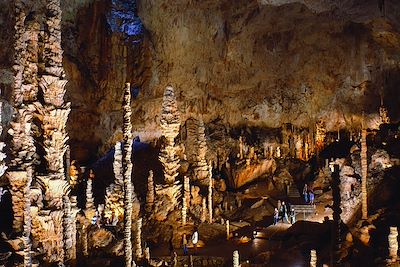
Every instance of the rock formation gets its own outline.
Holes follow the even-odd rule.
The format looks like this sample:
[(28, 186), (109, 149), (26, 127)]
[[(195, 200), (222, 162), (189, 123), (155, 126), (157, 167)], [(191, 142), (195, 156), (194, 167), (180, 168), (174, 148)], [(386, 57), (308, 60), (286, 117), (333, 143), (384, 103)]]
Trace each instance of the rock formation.
[(131, 267), (133, 262), (132, 255), (132, 245), (131, 238), (132, 218), (133, 198), (135, 198), (134, 191), (131, 179), (132, 172), (133, 166), (131, 159), (132, 149), (132, 141), (131, 109), (130, 105), (131, 99), (131, 95), (130, 84), (126, 83), (124, 91), (123, 104), (123, 132), (124, 142), (123, 157), (123, 161), (122, 168), (123, 166), (124, 189), (124, 245), (125, 267)]
[(122, 218), (124, 211), (124, 185), (122, 165), (122, 159), (121, 142), (116, 142), (114, 149), (114, 153), (113, 170), (115, 179), (113, 183), (112, 183), (106, 188), (105, 207), (104, 213), (106, 218), (111, 220), (114, 215), (118, 218)]
[(317, 257), (316, 250), (311, 250), (310, 253), (310, 267), (316, 267), (317, 265)]
[(389, 253), (390, 261), (392, 262), (396, 262), (398, 258), (398, 240), (397, 242), (398, 232), (397, 227), (390, 227), (390, 232), (388, 238), (389, 249)]
[(240, 266), (239, 253), (236, 249), (233, 253), (233, 265), (231, 266), (235, 267), (239, 267)]
[(213, 221), (213, 182), (212, 173), (212, 169), (211, 162), (208, 167), (209, 167), (209, 172), (208, 193), (208, 222), (211, 224)]
[(163, 166), (164, 174), (164, 178), (167, 184), (174, 184), (175, 178), (179, 175), (178, 170), (180, 166), (178, 156), (176, 155), (177, 147), (175, 143), (175, 139), (179, 133), (181, 123), (180, 116), (175, 95), (174, 90), (170, 85), (165, 88), (163, 99), (161, 118), (160, 123), (162, 134), (165, 138), (166, 142), (164, 147), (161, 149), (159, 158)]
[(141, 239), (142, 231), (142, 218), (138, 218), (136, 221), (136, 228), (135, 245), (135, 255), (137, 260), (141, 259), (143, 255), (142, 246), (142, 237)]
[(150, 169), (149, 174), (147, 180), (147, 186), (146, 205), (146, 211), (150, 212), (154, 203), (155, 197), (153, 175), (153, 171), (151, 170)]
[(93, 180), (95, 176), (93, 170), (90, 170), (89, 179), (88, 177), (86, 188), (86, 200), (85, 209), (86, 209), (88, 213), (94, 212), (95, 210), (95, 209), (92, 186)]
[(195, 163), (194, 171), (194, 175), (193, 179), (196, 180), (200, 181), (203, 185), (207, 185), (208, 184), (209, 176), (209, 167), (206, 159), (207, 149), (207, 144), (205, 134), (205, 128), (204, 123), (202, 119), (200, 119), (198, 123), (197, 134), (197, 144), (196, 148), (197, 155)]
[(361, 191), (362, 203), (361, 201), (362, 207), (362, 219), (367, 219), (368, 215), (367, 200), (367, 171), (368, 167), (367, 158), (367, 145), (366, 140), (367, 136), (367, 132), (364, 128), (361, 133), (361, 173), (362, 171), (361, 180)]

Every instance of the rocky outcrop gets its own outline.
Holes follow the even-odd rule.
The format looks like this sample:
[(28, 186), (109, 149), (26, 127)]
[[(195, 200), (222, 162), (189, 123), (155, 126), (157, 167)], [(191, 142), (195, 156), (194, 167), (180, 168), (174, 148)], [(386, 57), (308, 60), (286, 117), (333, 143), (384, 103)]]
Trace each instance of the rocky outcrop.
[(244, 165), (238, 168), (234, 173), (233, 177), (234, 187), (238, 188), (266, 174), (270, 174), (274, 173), (276, 169), (276, 165), (275, 160), (271, 159), (272, 160), (268, 160), (264, 159), (266, 160), (260, 160), (260, 162), (251, 163), (250, 165)]

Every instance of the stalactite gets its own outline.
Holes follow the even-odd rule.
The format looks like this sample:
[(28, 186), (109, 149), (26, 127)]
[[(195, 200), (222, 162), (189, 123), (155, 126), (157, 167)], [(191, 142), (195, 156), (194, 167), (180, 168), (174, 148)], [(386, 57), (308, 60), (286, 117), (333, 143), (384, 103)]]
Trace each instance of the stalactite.
[(397, 227), (390, 227), (390, 231), (388, 236), (389, 254), (390, 259), (388, 259), (392, 262), (396, 262), (398, 259), (398, 241), (397, 239), (398, 235), (398, 231)]
[(180, 166), (179, 159), (176, 153), (177, 147), (175, 143), (175, 139), (179, 132), (181, 121), (176, 99), (173, 87), (167, 86), (164, 92), (161, 117), (160, 123), (162, 134), (165, 138), (166, 142), (165, 146), (161, 149), (160, 153), (159, 158), (163, 166), (164, 176), (165, 182), (169, 184), (174, 184), (175, 180), (178, 175), (178, 170)]
[(233, 253), (233, 267), (238, 267), (240, 266), (239, 253), (236, 249)]
[(94, 211), (95, 209), (93, 194), (92, 188), (92, 184), (93, 180), (92, 179), (94, 178), (94, 174), (93, 170), (90, 170), (90, 172), (89, 177), (87, 181), (86, 194), (86, 202), (85, 209), (88, 211)]
[(362, 207), (362, 219), (367, 219), (368, 215), (367, 198), (367, 167), (368, 169), (367, 160), (367, 142), (366, 144), (367, 131), (363, 128), (361, 135), (361, 168), (362, 174), (361, 187)]
[(147, 181), (147, 187), (146, 204), (146, 209), (149, 213), (151, 211), (154, 203), (155, 197), (154, 189), (153, 172), (154, 171), (150, 170), (149, 173)]
[(311, 250), (310, 253), (310, 267), (317, 267), (317, 257), (316, 250)]
[(30, 166), (27, 170), (26, 175), (26, 179), (24, 187), (24, 220), (23, 233), (24, 255), (24, 265), (25, 267), (30, 266), (32, 266), (32, 261), (31, 250), (32, 244), (30, 239), (31, 231), (31, 214), (30, 187), (32, 182), (32, 178), (33, 172), (32, 166)]
[(136, 259), (138, 260), (142, 258), (143, 254), (141, 243), (142, 243), (141, 239), (142, 227), (142, 218), (140, 218), (136, 220), (136, 230), (135, 247), (135, 251)]
[(206, 221), (207, 213), (206, 199), (204, 196), (202, 199), (202, 207), (201, 218), (201, 222), (204, 223)]
[(126, 83), (124, 91), (123, 104), (123, 135), (124, 143), (123, 158), (123, 162), (124, 192), (124, 245), (125, 267), (131, 267), (133, 262), (132, 257), (132, 250), (131, 233), (132, 223), (133, 191), (133, 187), (131, 179), (132, 171), (133, 167), (131, 159), (132, 149), (132, 136), (131, 113), (131, 109), (130, 105), (131, 97), (130, 84)]
[(213, 186), (212, 171), (212, 166), (210, 161), (209, 166), (209, 174), (208, 191), (208, 214), (209, 212), (208, 220), (210, 224), (213, 222), (213, 203), (212, 196), (213, 192), (212, 190)]

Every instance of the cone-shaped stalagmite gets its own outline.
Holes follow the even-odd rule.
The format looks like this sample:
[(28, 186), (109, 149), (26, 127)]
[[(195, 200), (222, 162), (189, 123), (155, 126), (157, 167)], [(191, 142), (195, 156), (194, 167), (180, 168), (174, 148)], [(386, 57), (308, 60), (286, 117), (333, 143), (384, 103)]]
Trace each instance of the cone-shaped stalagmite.
[(236, 249), (233, 253), (233, 267), (238, 267), (240, 266), (239, 253)]
[(179, 175), (178, 170), (180, 166), (179, 159), (176, 153), (177, 147), (175, 144), (175, 139), (179, 133), (180, 125), (181, 124), (179, 111), (177, 105), (177, 103), (173, 87), (167, 86), (164, 92), (162, 107), (161, 119), (160, 122), (162, 134), (165, 137), (166, 141), (165, 147), (161, 149), (160, 153), (159, 158), (163, 166), (165, 183), (172, 184), (175, 182), (175, 177)]
[(123, 166), (124, 188), (124, 243), (125, 267), (131, 267), (133, 263), (132, 254), (132, 250), (131, 233), (132, 225), (133, 187), (131, 179), (132, 172), (133, 166), (131, 159), (132, 151), (132, 136), (131, 129), (132, 131), (131, 118), (131, 111), (130, 102), (131, 98), (130, 89), (130, 84), (126, 83), (124, 91), (123, 102), (123, 136), (124, 140), (123, 159)]
[(362, 219), (367, 219), (368, 215), (367, 198), (367, 167), (368, 169), (367, 160), (367, 142), (366, 144), (367, 131), (363, 128), (361, 135), (361, 170), (362, 174), (361, 185), (362, 208)]
[(390, 227), (390, 230), (388, 238), (389, 248), (389, 253), (390, 261), (395, 262), (398, 260), (398, 241), (397, 239), (398, 235), (398, 231), (397, 227)]
[(213, 207), (212, 194), (213, 194), (212, 190), (213, 186), (212, 171), (212, 166), (210, 161), (209, 168), (209, 176), (208, 193), (208, 219), (209, 223), (212, 223), (213, 219)]

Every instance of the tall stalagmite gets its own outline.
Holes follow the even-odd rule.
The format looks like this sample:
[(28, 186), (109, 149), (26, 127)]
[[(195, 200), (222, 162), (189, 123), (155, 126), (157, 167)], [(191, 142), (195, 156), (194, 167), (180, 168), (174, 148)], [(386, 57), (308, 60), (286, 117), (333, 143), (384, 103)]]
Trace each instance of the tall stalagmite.
[(124, 185), (122, 165), (122, 157), (121, 142), (117, 142), (114, 147), (114, 153), (113, 170), (115, 179), (113, 183), (109, 185), (106, 189), (105, 206), (104, 212), (105, 214), (105, 218), (112, 219), (113, 215), (117, 217), (121, 217), (124, 213)]
[(146, 203), (146, 209), (149, 213), (151, 211), (153, 206), (155, 197), (154, 192), (154, 185), (153, 176), (153, 172), (151, 169), (149, 172), (147, 184), (147, 188)]
[(123, 137), (124, 141), (123, 158), (124, 193), (124, 243), (125, 267), (131, 267), (133, 262), (132, 257), (132, 244), (131, 240), (132, 218), (132, 210), (133, 204), (132, 200), (133, 196), (133, 187), (131, 179), (132, 172), (133, 166), (131, 159), (132, 151), (132, 139), (131, 110), (130, 103), (131, 99), (130, 84), (126, 83), (124, 91), (123, 102)]
[(141, 259), (143, 255), (142, 247), (141, 243), (142, 245), (141, 233), (142, 235), (142, 218), (138, 218), (136, 221), (136, 228), (135, 245), (135, 255), (137, 260), (139, 260)]
[(362, 219), (367, 219), (368, 215), (367, 198), (367, 167), (368, 169), (367, 160), (367, 144), (366, 142), (367, 132), (364, 128), (361, 133), (361, 170), (362, 174), (361, 187), (362, 207)]
[(212, 190), (213, 186), (212, 171), (212, 166), (210, 161), (208, 168), (209, 166), (209, 174), (208, 191), (208, 210), (209, 214), (208, 219), (209, 223), (211, 224), (213, 220), (213, 203), (212, 196), (213, 192)]
[(203, 185), (208, 185), (209, 181), (209, 167), (207, 163), (206, 157), (207, 151), (207, 145), (205, 133), (205, 128), (203, 120), (200, 118), (198, 125), (197, 134), (197, 155), (196, 162), (194, 170), (195, 176), (195, 180), (199, 180)]
[(165, 183), (170, 184), (174, 184), (175, 180), (178, 175), (178, 170), (180, 166), (179, 159), (176, 153), (177, 147), (175, 143), (175, 139), (179, 133), (181, 123), (180, 116), (175, 95), (174, 90), (170, 85), (165, 88), (163, 99), (161, 118), (160, 123), (162, 134), (166, 140), (165, 146), (161, 149), (160, 153), (159, 158), (163, 166)]

